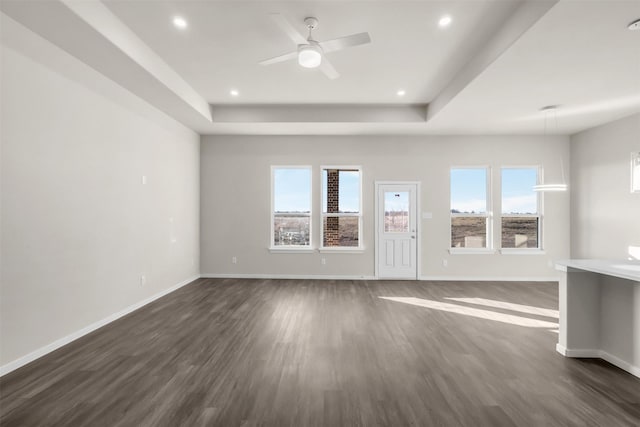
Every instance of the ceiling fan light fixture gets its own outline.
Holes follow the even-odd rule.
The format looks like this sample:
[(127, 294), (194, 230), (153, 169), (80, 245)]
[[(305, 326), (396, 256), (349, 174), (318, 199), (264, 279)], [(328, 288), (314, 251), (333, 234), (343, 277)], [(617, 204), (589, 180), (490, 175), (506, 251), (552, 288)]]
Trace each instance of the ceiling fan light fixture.
[(317, 45), (311, 44), (306, 45), (300, 45), (298, 49), (298, 64), (303, 67), (308, 68), (315, 68), (321, 65), (322, 59), (322, 52), (321, 48)]

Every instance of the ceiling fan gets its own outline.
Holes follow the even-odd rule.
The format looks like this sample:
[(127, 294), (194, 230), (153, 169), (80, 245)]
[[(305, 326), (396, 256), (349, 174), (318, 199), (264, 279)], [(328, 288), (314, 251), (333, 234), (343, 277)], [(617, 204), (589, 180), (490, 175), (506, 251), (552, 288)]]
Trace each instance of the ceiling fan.
[(259, 65), (269, 65), (297, 58), (299, 65), (306, 68), (313, 68), (320, 67), (321, 71), (330, 79), (335, 79), (339, 77), (339, 73), (337, 71), (326, 57), (327, 53), (336, 51), (351, 47), (369, 43), (371, 42), (370, 35), (366, 32), (351, 35), (321, 42), (314, 40), (312, 36), (312, 31), (318, 27), (318, 20), (314, 17), (308, 17), (303, 20), (309, 31), (308, 37), (306, 38), (298, 32), (286, 17), (281, 14), (274, 13), (269, 15), (276, 23), (297, 45), (297, 50), (285, 54), (261, 61)]

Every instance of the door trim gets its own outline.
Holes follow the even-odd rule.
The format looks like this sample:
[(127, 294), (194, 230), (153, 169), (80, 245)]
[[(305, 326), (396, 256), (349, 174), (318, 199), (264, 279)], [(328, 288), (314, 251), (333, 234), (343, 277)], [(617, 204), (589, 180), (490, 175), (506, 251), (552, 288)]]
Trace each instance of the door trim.
[(416, 204), (415, 208), (416, 220), (416, 276), (414, 280), (420, 280), (421, 276), (421, 240), (422, 219), (420, 203), (421, 197), (421, 181), (382, 181), (376, 180), (374, 184), (375, 222), (375, 230), (374, 237), (375, 241), (374, 248), (374, 275), (376, 280), (380, 280), (379, 275), (378, 254), (380, 249), (379, 246), (379, 223), (380, 219), (379, 210), (379, 187), (382, 185), (416, 185)]

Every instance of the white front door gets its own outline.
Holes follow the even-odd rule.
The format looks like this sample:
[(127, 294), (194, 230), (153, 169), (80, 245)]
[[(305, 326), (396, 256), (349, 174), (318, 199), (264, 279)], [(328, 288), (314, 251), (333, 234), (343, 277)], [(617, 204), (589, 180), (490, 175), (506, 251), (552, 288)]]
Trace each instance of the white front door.
[(376, 237), (377, 277), (387, 279), (418, 279), (418, 262), (417, 243), (418, 239), (417, 218), (418, 211), (417, 204), (418, 183), (376, 183), (377, 204), (376, 209)]

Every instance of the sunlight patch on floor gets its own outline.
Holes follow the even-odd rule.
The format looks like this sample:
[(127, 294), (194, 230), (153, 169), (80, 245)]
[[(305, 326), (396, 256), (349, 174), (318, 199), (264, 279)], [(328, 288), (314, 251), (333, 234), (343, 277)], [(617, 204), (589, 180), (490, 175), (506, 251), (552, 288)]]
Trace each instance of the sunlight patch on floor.
[(426, 308), (449, 312), (490, 320), (521, 326), (535, 328), (558, 328), (559, 325), (556, 323), (507, 314), (500, 313), (488, 310), (473, 308), (449, 303), (430, 300), (412, 297), (381, 297), (379, 298), (391, 301), (399, 302)]
[(478, 305), (509, 310), (523, 313), (543, 316), (548, 317), (559, 318), (559, 311), (557, 310), (548, 309), (532, 306), (518, 304), (480, 298), (444, 298), (448, 300)]

